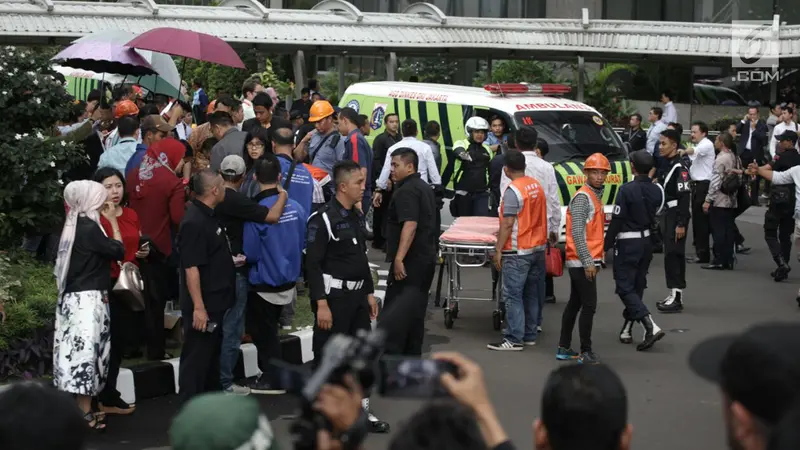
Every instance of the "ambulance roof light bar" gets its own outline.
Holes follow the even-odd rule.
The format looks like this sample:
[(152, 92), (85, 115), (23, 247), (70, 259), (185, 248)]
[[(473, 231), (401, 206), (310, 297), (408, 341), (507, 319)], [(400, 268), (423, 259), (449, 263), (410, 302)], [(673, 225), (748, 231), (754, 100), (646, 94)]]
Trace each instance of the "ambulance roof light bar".
[(484, 89), (493, 94), (499, 95), (528, 94), (551, 95), (564, 95), (571, 93), (571, 87), (567, 85), (561, 84), (546, 83), (540, 84), (516, 83), (496, 83), (484, 85)]

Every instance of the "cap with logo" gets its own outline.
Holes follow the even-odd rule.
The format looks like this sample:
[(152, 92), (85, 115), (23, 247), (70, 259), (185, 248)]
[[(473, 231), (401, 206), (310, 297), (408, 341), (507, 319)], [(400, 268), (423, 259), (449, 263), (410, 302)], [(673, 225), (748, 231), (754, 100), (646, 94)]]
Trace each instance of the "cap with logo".
[(702, 377), (717, 384), (731, 400), (741, 403), (747, 410), (767, 423), (773, 425), (780, 421), (782, 417), (800, 398), (800, 330), (800, 324), (792, 323), (768, 323), (755, 326), (738, 335), (725, 335), (711, 338), (695, 346), (689, 357), (689, 364), (693, 371)]
[(790, 130), (786, 130), (780, 135), (776, 136), (777, 141), (783, 141), (788, 140), (794, 142), (798, 141), (798, 134), (794, 131)]
[(143, 132), (149, 130), (156, 130), (167, 133), (173, 130), (175, 127), (168, 124), (161, 116), (156, 114), (146, 116), (142, 122), (141, 129), (142, 127)]
[(225, 175), (232, 176), (237, 176), (242, 175), (246, 172), (246, 167), (245, 162), (241, 156), (235, 155), (228, 155), (222, 160), (220, 167), (220, 172)]

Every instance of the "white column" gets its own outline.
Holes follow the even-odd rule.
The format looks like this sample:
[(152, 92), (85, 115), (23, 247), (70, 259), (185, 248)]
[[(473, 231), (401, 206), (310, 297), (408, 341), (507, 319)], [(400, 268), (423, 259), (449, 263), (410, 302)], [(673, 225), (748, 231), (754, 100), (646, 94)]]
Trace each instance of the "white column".
[(577, 96), (576, 98), (578, 102), (584, 102), (584, 86), (585, 82), (584, 77), (585, 73), (585, 62), (583, 56), (578, 56), (578, 63), (577, 92)]
[(307, 80), (306, 80), (304, 72), (305, 72), (305, 63), (304, 52), (301, 50), (295, 53), (292, 57), (294, 75), (295, 85), (295, 94), (298, 99), (301, 95), (301, 90), (305, 85)]
[(338, 86), (338, 97), (341, 99), (346, 87), (345, 84), (345, 54), (343, 53), (337, 57)]
[(391, 52), (385, 57), (386, 67), (386, 81), (396, 81), (397, 59), (395, 52)]

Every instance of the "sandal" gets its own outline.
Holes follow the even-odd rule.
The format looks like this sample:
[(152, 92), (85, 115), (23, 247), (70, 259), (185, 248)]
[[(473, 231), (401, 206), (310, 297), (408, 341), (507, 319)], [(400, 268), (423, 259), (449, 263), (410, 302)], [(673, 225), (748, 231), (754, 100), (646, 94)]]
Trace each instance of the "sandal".
[(136, 408), (135, 404), (129, 404), (125, 402), (120, 398), (108, 403), (100, 402), (98, 404), (100, 412), (103, 414), (126, 415), (132, 414)]
[(84, 419), (87, 423), (88, 427), (94, 431), (99, 432), (104, 432), (106, 428), (106, 425), (102, 419), (96, 415), (96, 413), (90, 411), (84, 415)]

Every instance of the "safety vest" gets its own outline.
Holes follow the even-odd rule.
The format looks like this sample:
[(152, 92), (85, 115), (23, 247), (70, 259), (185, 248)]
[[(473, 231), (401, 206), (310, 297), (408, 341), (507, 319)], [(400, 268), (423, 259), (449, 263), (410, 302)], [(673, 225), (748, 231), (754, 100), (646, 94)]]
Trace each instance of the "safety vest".
[[(508, 188), (516, 195), (520, 208), (510, 236), (503, 248), (503, 253), (526, 255), (545, 249), (547, 240), (547, 218), (546, 201), (543, 190), (539, 182), (533, 178), (527, 176), (523, 176), (511, 182)], [(500, 220), (503, 221), (503, 204), (501, 201), (500, 210)]]
[[(455, 142), (449, 152), (443, 145), (440, 152), (442, 157), (442, 162), (440, 174), (442, 178), (442, 182), (446, 189), (454, 190), (454, 185), (460, 177), (460, 173), (461, 159), (456, 156), (454, 152), (455, 148), (463, 148), (467, 151), (471, 143), (468, 139), (464, 139)], [(488, 144), (484, 143), (483, 147), (490, 156), (490, 159), (494, 157), (494, 153)], [(489, 175), (487, 170), (487, 183)]]
[[(604, 253), (604, 221), (605, 217), (602, 204), (597, 198), (588, 185), (584, 185), (576, 193), (572, 200), (581, 195), (585, 195), (589, 198), (593, 208), (593, 214), (588, 218), (585, 230), (586, 234), (586, 240), (589, 251), (593, 259), (596, 263), (600, 263), (603, 259)], [(582, 263), (577, 252), (574, 240), (572, 236), (572, 225), (571, 209), (568, 209), (566, 220), (566, 261), (565, 265), (572, 268), (583, 267)]]

